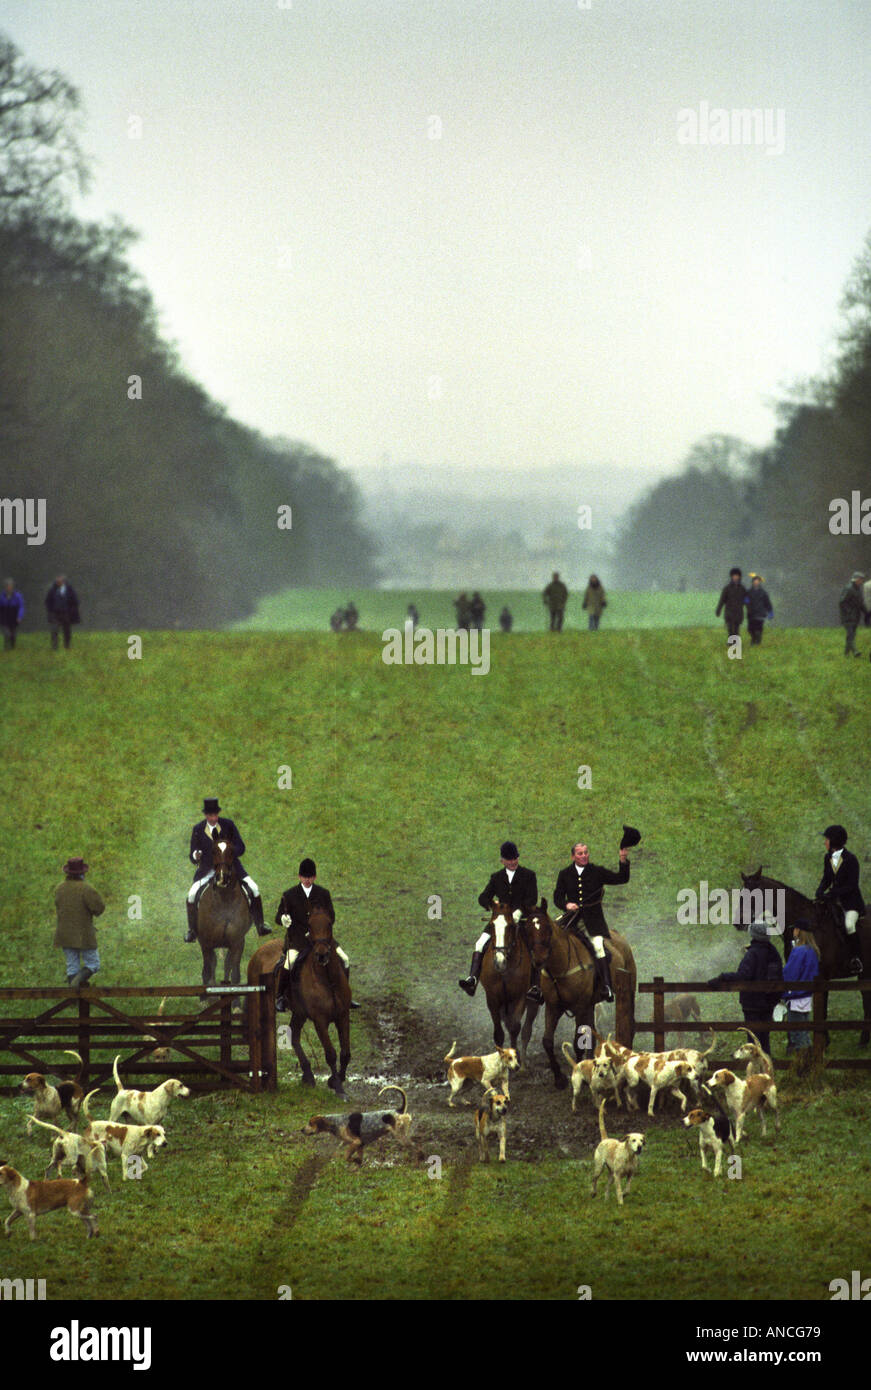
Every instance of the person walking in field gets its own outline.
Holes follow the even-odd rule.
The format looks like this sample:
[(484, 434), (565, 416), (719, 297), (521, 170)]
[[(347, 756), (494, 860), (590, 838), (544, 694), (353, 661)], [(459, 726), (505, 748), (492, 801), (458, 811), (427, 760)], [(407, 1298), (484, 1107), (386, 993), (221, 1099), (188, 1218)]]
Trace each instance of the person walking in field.
[(581, 607), (588, 612), (588, 631), (598, 631), (601, 615), (607, 604), (604, 588), (596, 575), (592, 574), (589, 579)]
[(470, 601), (465, 591), (463, 591), (454, 602), (456, 617), (456, 626), (457, 630), (468, 630), (470, 625)]
[(738, 634), (744, 617), (747, 591), (742, 582), (742, 570), (734, 566), (730, 571), (729, 582), (723, 587), (715, 613), (718, 618), (723, 610), (728, 638)]
[(17, 629), (24, 615), (24, 603), (22, 595), (15, 587), (14, 579), (9, 578), (4, 581), (3, 589), (0, 595), (0, 625), (3, 629), (4, 649), (14, 649)]
[(859, 657), (860, 653), (855, 648), (855, 637), (857, 628), (867, 614), (863, 593), (863, 581), (865, 577), (864, 572), (854, 571), (850, 583), (845, 586), (840, 595), (839, 602), (839, 611), (841, 623), (845, 627), (846, 638), (844, 655)]
[(503, 633), (510, 633), (513, 625), (513, 616), (509, 608), (504, 606), (499, 616), (499, 622), (500, 628)]
[(751, 638), (751, 645), (761, 644), (765, 619), (772, 621), (774, 616), (770, 599), (763, 585), (763, 576), (750, 572), (751, 587), (745, 599), (748, 628)]
[(568, 595), (567, 587), (561, 579), (558, 572), (553, 572), (552, 579), (549, 585), (543, 590), (542, 598), (549, 611), (550, 617), (550, 631), (562, 631), (564, 616)]
[(51, 635), (51, 649), (58, 650), (59, 632), (63, 632), (63, 646), (69, 648), (71, 640), (71, 626), (80, 623), (79, 601), (73, 586), (68, 583), (65, 575), (59, 574), (45, 596), (45, 604)]
[(105, 905), (100, 895), (84, 881), (89, 865), (81, 858), (70, 858), (63, 867), (65, 878), (55, 891), (56, 922), (55, 945), (64, 951), (67, 983), (71, 988), (80, 988), (101, 968), (94, 919), (105, 911)]
[(486, 611), (486, 606), (482, 597), (478, 591), (474, 591), (469, 606), (470, 627), (474, 630), (482, 630), (483, 624)]

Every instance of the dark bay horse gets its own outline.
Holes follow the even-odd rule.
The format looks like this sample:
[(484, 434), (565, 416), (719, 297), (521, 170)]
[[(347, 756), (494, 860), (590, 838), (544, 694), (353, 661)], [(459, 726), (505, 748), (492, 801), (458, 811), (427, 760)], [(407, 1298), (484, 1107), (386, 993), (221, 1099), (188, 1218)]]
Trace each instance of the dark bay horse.
[(532, 976), (531, 956), (523, 934), (523, 924), (515, 922), (511, 909), (494, 900), (489, 924), (492, 929), (491, 940), (484, 953), (480, 977), (493, 1023), (493, 1038), (497, 1046), (503, 1046), (505, 1037), (503, 1025), (507, 1027), (511, 1047), (516, 1048), (519, 1034), (521, 1042), (520, 1059), (525, 1061), (528, 1044), (539, 1005), (526, 999)]
[(249, 903), (235, 869), (235, 853), (231, 844), (220, 839), (217, 827), (213, 833), (214, 845), (213, 857), (214, 875), (200, 896), (197, 909), (197, 938), (201, 948), (203, 960), (202, 977), (204, 986), (215, 985), (217, 950), (225, 949), (223, 984), (240, 984), (240, 966), (245, 936), (252, 923)]
[[(569, 1083), (555, 1056), (554, 1037), (557, 1024), (563, 1012), (569, 1010), (575, 1021), (575, 1055), (580, 1058), (583, 1050), (578, 1046), (578, 1027), (587, 1025), (591, 1053), (594, 1028), (593, 997), (595, 973), (592, 956), (575, 936), (549, 918), (546, 899), (542, 898), (540, 907), (527, 914), (526, 929), (533, 959), (541, 968), (541, 988), (546, 1002), (546, 1016), (543, 1045), (549, 1061), (557, 1089), (564, 1089)], [(610, 957), (613, 980), (615, 970), (623, 968), (630, 974), (633, 1004), (637, 981), (636, 964), (629, 944), (618, 933), (611, 933), (611, 939), (605, 939), (604, 946)], [(617, 1040), (631, 1047), (632, 1037)]]
[[(783, 892), (784, 947), (785, 959), (789, 957), (792, 948), (791, 929), (797, 919), (804, 918), (809, 922), (820, 953), (820, 977), (831, 980), (854, 977), (848, 968), (848, 952), (844, 936), (844, 929), (836, 922), (830, 903), (809, 898), (797, 890), (775, 879), (763, 876), (761, 866), (753, 874), (741, 874), (744, 889)], [(871, 978), (871, 915), (867, 912), (858, 920), (856, 934), (856, 953), (861, 958), (863, 967), (859, 978), (863, 980)], [(859, 1044), (865, 1047), (871, 1038), (871, 992), (862, 992), (863, 1016), (867, 1025), (860, 1033)], [(740, 929), (747, 926), (746, 922), (734, 923)], [(824, 1003), (827, 1009), (828, 996), (824, 995)]]

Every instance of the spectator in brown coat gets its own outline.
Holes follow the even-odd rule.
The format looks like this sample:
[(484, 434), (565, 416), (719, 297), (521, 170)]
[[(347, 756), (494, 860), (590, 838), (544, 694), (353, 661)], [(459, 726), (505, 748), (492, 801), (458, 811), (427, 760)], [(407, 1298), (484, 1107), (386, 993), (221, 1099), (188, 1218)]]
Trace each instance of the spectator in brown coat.
[(84, 881), (89, 866), (80, 858), (70, 858), (64, 866), (65, 881), (56, 888), (55, 897), (57, 923), (54, 944), (64, 950), (67, 982), (72, 988), (80, 988), (101, 967), (93, 918), (103, 914), (106, 906), (99, 894)]

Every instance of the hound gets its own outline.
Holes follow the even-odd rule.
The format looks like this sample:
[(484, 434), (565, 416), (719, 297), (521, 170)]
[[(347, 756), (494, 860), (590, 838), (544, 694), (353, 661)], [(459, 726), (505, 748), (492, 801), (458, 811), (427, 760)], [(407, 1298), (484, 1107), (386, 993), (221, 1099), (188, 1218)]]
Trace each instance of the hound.
[(599, 1106), (599, 1124), (601, 1140), (594, 1153), (594, 1173), (591, 1188), (591, 1194), (594, 1198), (597, 1193), (597, 1184), (603, 1168), (607, 1168), (609, 1180), (613, 1180), (618, 1204), (623, 1205), (621, 1179), (626, 1178), (626, 1192), (630, 1191), (631, 1181), (638, 1165), (638, 1158), (645, 1144), (645, 1136), (638, 1132), (629, 1133), (623, 1141), (608, 1137), (605, 1126), (604, 1117), (606, 1102), (604, 1099)]
[(90, 1213), (90, 1190), (86, 1179), (42, 1181), (29, 1181), (7, 1163), (0, 1166), (0, 1186), (4, 1187), (13, 1209), (3, 1226), (8, 1236), (13, 1222), (22, 1217), (27, 1220), (31, 1242), (36, 1239), (36, 1217), (62, 1207), (86, 1224), (88, 1237), (99, 1235), (97, 1220)]
[(740, 1079), (729, 1069), (719, 1069), (710, 1079), (709, 1086), (722, 1091), (726, 1107), (732, 1119), (736, 1144), (740, 1142), (746, 1116), (754, 1109), (758, 1110), (761, 1118), (762, 1136), (766, 1137), (766, 1109), (773, 1109), (775, 1120), (775, 1133), (780, 1127), (776, 1086), (772, 1077), (762, 1074), (753, 1075), (745, 1080)]
[(734, 1055), (735, 1060), (747, 1062), (745, 1077), (749, 1078), (754, 1075), (764, 1074), (774, 1078), (774, 1066), (771, 1056), (763, 1050), (756, 1035), (749, 1029), (742, 1027), (739, 1031), (744, 1031), (752, 1041), (739, 1046)]
[(731, 1128), (728, 1118), (722, 1113), (712, 1114), (701, 1109), (693, 1109), (683, 1119), (683, 1124), (688, 1127), (698, 1127), (701, 1165), (705, 1171), (709, 1171), (706, 1159), (706, 1149), (710, 1149), (714, 1152), (715, 1158), (713, 1174), (715, 1178), (720, 1175), (721, 1171), (723, 1149), (727, 1140), (734, 1149), (731, 1139)]
[(498, 1047), (493, 1053), (477, 1056), (454, 1057), (455, 1040), (444, 1060), (451, 1089), (448, 1105), (453, 1108), (455, 1097), (467, 1079), (479, 1082), (486, 1089), (499, 1083), (502, 1093), (509, 1097), (509, 1072), (518, 1070), (520, 1063), (515, 1049)]
[(650, 1088), (648, 1114), (652, 1117), (659, 1090), (666, 1090), (680, 1101), (682, 1114), (686, 1111), (687, 1099), (680, 1087), (679, 1082), (685, 1079), (693, 1083), (697, 1080), (697, 1071), (689, 1061), (673, 1059), (666, 1053), (642, 1053), (630, 1058), (623, 1066), (622, 1079), (626, 1088), (627, 1106), (635, 1110), (639, 1108), (635, 1093), (640, 1082), (645, 1082)]
[[(664, 1020), (671, 1023), (692, 1021), (701, 1022), (701, 1013), (699, 1004), (695, 995), (685, 993), (676, 995), (664, 1007)], [(678, 1043), (685, 1034), (681, 1032), (678, 1036)]]
[(52, 1141), (50, 1161), (44, 1175), (47, 1180), (52, 1171), (59, 1180), (63, 1178), (62, 1169), (65, 1163), (74, 1166), (81, 1160), (87, 1177), (96, 1169), (109, 1190), (110, 1186), (106, 1165), (106, 1154), (104, 1142), (98, 1139), (89, 1139), (75, 1132), (64, 1130), (34, 1117), (34, 1123), (54, 1132), (57, 1137)]
[(678, 1047), (670, 1050), (665, 1054), (671, 1059), (689, 1062), (696, 1072), (696, 1080), (692, 1083), (698, 1094), (698, 1082), (704, 1081), (709, 1069), (708, 1058), (714, 1051), (716, 1047), (716, 1036), (712, 1031), (711, 1036), (712, 1040), (709, 1048), (703, 1051), (698, 1049)]
[(22, 1081), (20, 1088), (34, 1097), (34, 1109), (27, 1123), (27, 1133), (31, 1135), (33, 1119), (39, 1118), (51, 1121), (57, 1119), (65, 1111), (71, 1123), (75, 1123), (84, 1093), (80, 1084), (83, 1062), (78, 1052), (71, 1050), (64, 1050), (65, 1054), (74, 1057), (79, 1063), (79, 1068), (74, 1081), (63, 1081), (56, 1087), (47, 1082), (41, 1073), (35, 1072), (27, 1074)]
[[(169, 1061), (171, 1057), (172, 1048), (165, 1046), (156, 1046), (148, 1055), (148, 1060), (153, 1061)], [(163, 1017), (166, 1000), (166, 995), (161, 1000), (157, 1013), (157, 1018), (151, 1022), (155, 1024)], [(157, 1042), (157, 1038), (149, 1034), (146, 1040), (152, 1042)]]
[(606, 1092), (612, 1093), (618, 1106), (622, 1103), (617, 1085), (617, 1072), (610, 1058), (606, 1056), (576, 1061), (570, 1044), (565, 1040), (562, 1045), (563, 1052), (572, 1069), (571, 1081), (572, 1093), (572, 1112), (576, 1111), (577, 1103), (584, 1085), (588, 1085), (594, 1101), (597, 1105)]
[(97, 1088), (85, 1097), (82, 1108), (86, 1121), (86, 1127), (82, 1137), (89, 1141), (101, 1141), (110, 1154), (120, 1158), (122, 1181), (130, 1176), (130, 1160), (135, 1157), (140, 1159), (143, 1171), (149, 1167), (144, 1158), (153, 1158), (157, 1150), (167, 1143), (164, 1127), (158, 1124), (140, 1125), (114, 1123), (111, 1119), (107, 1121), (91, 1120), (88, 1107), (90, 1098), (95, 1093)]
[(388, 1085), (381, 1088), (378, 1094), (391, 1089), (399, 1091), (402, 1096), (401, 1109), (312, 1116), (302, 1130), (303, 1134), (331, 1133), (340, 1139), (345, 1146), (345, 1156), (349, 1163), (361, 1164), (365, 1146), (378, 1140), (387, 1135), (392, 1135), (406, 1148), (410, 1142), (410, 1129), (412, 1118), (407, 1111), (407, 1098), (403, 1088), (393, 1085)]
[(180, 1080), (169, 1078), (151, 1091), (135, 1090), (123, 1088), (118, 1071), (119, 1055), (114, 1058), (113, 1069), (117, 1092), (110, 1105), (110, 1121), (116, 1121), (126, 1112), (135, 1123), (141, 1125), (157, 1125), (163, 1118), (173, 1097), (189, 1097), (191, 1093)]
[(510, 1103), (508, 1096), (490, 1087), (484, 1093), (481, 1105), (477, 1108), (475, 1116), (475, 1131), (479, 1149), (479, 1157), (481, 1161), (490, 1162), (489, 1146), (488, 1142), (491, 1132), (499, 1134), (499, 1162), (506, 1162), (506, 1122), (505, 1115)]

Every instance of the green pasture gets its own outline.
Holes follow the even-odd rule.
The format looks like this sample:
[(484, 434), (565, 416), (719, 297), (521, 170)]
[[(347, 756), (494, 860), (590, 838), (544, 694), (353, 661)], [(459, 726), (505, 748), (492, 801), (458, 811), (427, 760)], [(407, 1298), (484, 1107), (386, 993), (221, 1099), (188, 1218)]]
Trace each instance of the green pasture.
[[(631, 939), (642, 979), (699, 980), (738, 963), (743, 940), (730, 926), (678, 926), (675, 895), (690, 886), (733, 887), (756, 865), (812, 893), (822, 866), (822, 827), (838, 819), (867, 866), (871, 833), (867, 781), (870, 663), (844, 659), (839, 631), (770, 630), (763, 645), (728, 661), (722, 626), (616, 626), (619, 606), (656, 608), (656, 596), (615, 595), (601, 632), (493, 634), (488, 675), (462, 667), (386, 666), (380, 658), (387, 601), (403, 615), (409, 594), (355, 596), (368, 632), (280, 631), (277, 611), (270, 631), (143, 633), (142, 660), (129, 660), (126, 635), (77, 633), (71, 651), (52, 653), (41, 633), (0, 656), (3, 687), (4, 861), (0, 979), (4, 985), (62, 985), (63, 959), (53, 944), (53, 892), (66, 857), (82, 853), (108, 909), (98, 923), (104, 985), (196, 983), (200, 952), (183, 943), (188, 837), (205, 795), (217, 795), (247, 840), (246, 867), (259, 882), (270, 919), (303, 854), (313, 855), (338, 907), (337, 934), (354, 961), (353, 1076), (407, 1077), (410, 1051), (425, 1051), (432, 1080), (454, 1036), (466, 1052), (490, 1049), (490, 1026), (482, 996), (470, 1001), (458, 990), (482, 916), (476, 899), (510, 834), (548, 899), (571, 842), (584, 835), (596, 861), (615, 865), (622, 822), (642, 828), (629, 886), (608, 893), (607, 919)], [(673, 1118), (652, 1122), (641, 1172), (624, 1207), (588, 1197), (592, 1111), (587, 1100), (573, 1130), (567, 1093), (556, 1094), (542, 1065), (539, 1023), (515, 1101), (514, 1134), (523, 1131), (523, 1103), (551, 1104), (559, 1138), (503, 1165), (476, 1163), (469, 1110), (447, 1111), (445, 1089), (407, 1081), (425, 1156), (444, 1157), (440, 1177), (385, 1148), (352, 1173), (333, 1154), (332, 1142), (298, 1135), (309, 1113), (338, 1108), (323, 1084), (304, 1092), (293, 1055), (283, 1050), (276, 1096), (213, 1095), (175, 1104), (166, 1122), (171, 1145), (140, 1180), (95, 1195), (103, 1233), (95, 1244), (64, 1216), (45, 1217), (32, 1247), (20, 1222), (4, 1247), (3, 1277), (46, 1277), (49, 1297), (274, 1299), (288, 1285), (296, 1298), (573, 1299), (588, 1284), (594, 1299), (827, 1299), (829, 1281), (868, 1265), (871, 1086), (862, 1073), (782, 1078), (783, 1128), (777, 1144), (750, 1121), (740, 1180), (714, 1180), (699, 1167), (697, 1142)], [(24, 1132), (25, 1100), (0, 1096), (0, 1156), (39, 1176), (46, 1146)], [(835, 1034), (829, 1056), (861, 1056), (853, 1032)], [(451, 613), (433, 597), (432, 613), (418, 597), (422, 624), (449, 624)], [(708, 1017), (736, 1017), (734, 996), (705, 1000)], [(858, 994), (833, 997), (833, 1017), (857, 1017)], [(700, 596), (663, 596), (664, 611)], [(578, 788), (578, 767), (590, 767), (592, 787)], [(289, 629), (305, 625), (305, 594)], [(309, 1028), (305, 1045), (323, 1076)], [(324, 623), (336, 601), (323, 594)]]

